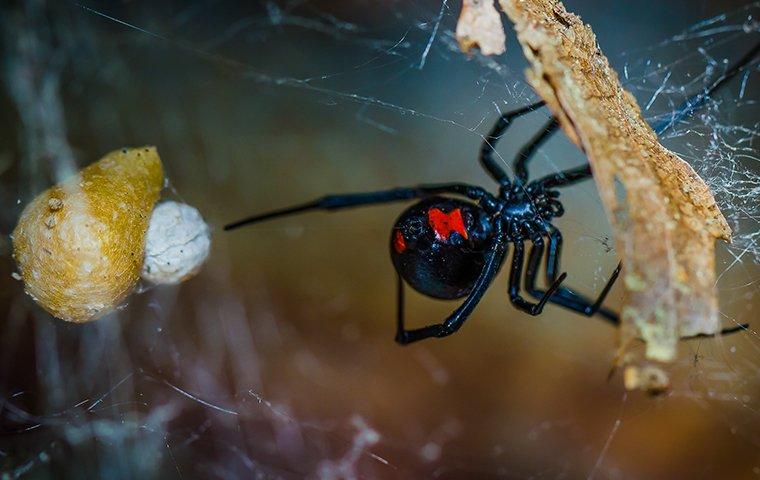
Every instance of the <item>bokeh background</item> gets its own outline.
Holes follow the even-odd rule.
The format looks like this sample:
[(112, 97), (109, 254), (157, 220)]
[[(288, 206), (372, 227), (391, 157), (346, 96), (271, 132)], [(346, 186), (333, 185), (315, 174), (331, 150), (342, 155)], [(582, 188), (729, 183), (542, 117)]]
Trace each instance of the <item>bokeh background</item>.
[[(0, 122), (0, 478), (760, 478), (760, 358), (757, 247), (757, 106), (759, 77), (756, 65), (725, 89), (704, 112), (663, 139), (702, 172), (738, 231), (734, 246), (718, 245), (718, 286), (724, 323), (753, 322), (750, 331), (728, 337), (683, 342), (669, 393), (658, 398), (624, 391), (619, 373), (608, 380), (616, 345), (615, 330), (603, 322), (549, 306), (541, 317), (528, 317), (509, 306), (503, 273), (458, 335), (402, 348), (394, 343), (395, 280), (388, 254), (389, 230), (403, 205), (376, 207), (335, 214), (309, 214), (227, 233), (220, 226), (241, 216), (333, 193), (456, 180), (489, 185), (475, 160), (480, 142), (499, 112), (536, 99), (521, 75), (525, 64), (513, 35), (508, 36), (508, 54), (495, 58), (461, 55), (452, 36), (460, 2), (220, 2), (51, 2), (26, 0), (0, 6), (3, 48)], [(212, 255), (201, 275), (178, 287), (144, 288), (117, 312), (91, 324), (74, 325), (55, 320), (35, 305), (12, 275), (9, 235), (24, 204), (63, 175), (119, 147), (156, 144), (171, 182), (164, 195), (199, 207), (214, 230)], [(566, 5), (594, 27), (599, 42), (651, 118), (663, 115), (756, 41), (758, 5), (737, 1), (623, 1), (567, 0)], [(599, 290), (618, 261), (593, 181), (562, 193), (567, 214), (557, 222), (564, 234), (566, 283), (590, 295)], [(536, 174), (580, 164), (584, 157), (559, 135), (533, 161)], [(457, 305), (409, 295), (407, 316), (414, 325), (437, 322)], [(507, 160), (548, 116), (543, 111), (521, 122), (498, 147)], [(614, 290), (607, 304), (618, 307), (621, 292)]]

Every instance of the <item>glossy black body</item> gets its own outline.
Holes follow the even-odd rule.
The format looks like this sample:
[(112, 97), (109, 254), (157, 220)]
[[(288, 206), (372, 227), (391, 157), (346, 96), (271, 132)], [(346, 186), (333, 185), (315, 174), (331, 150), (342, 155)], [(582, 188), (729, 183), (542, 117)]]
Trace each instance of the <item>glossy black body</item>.
[[(483, 267), (485, 253), (492, 234), (490, 219), (486, 213), (477, 205), (467, 201), (437, 196), (425, 199), (409, 207), (399, 216), (392, 230), (390, 240), (390, 255), (395, 268), (399, 275), (415, 290), (430, 297), (442, 299), (454, 299), (463, 297), (469, 294)], [(452, 232), (445, 239), (437, 235), (429, 220), (430, 212), (438, 210), (447, 214), (459, 211), (467, 234), (467, 238), (460, 233)], [(399, 243), (401, 237), (404, 247), (400, 248)]]

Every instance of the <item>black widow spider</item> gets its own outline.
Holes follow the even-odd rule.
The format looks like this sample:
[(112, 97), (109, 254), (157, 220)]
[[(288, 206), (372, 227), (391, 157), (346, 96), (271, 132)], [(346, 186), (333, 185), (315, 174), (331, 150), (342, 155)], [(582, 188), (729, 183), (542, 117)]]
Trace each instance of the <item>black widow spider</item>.
[[(513, 162), (514, 179), (510, 178), (493, 158), (495, 145), (514, 120), (543, 106), (545, 102), (539, 102), (502, 114), (481, 145), (479, 160), (484, 169), (499, 185), (498, 195), (494, 195), (477, 186), (459, 183), (425, 185), (372, 192), (328, 196), (303, 204), (250, 217), (225, 226), (226, 230), (270, 219), (312, 210), (333, 210), (423, 198), (399, 216), (393, 228), (390, 240), (390, 253), (397, 275), (397, 343), (406, 344), (432, 337), (445, 337), (459, 330), (475, 308), (507, 257), (508, 245), (512, 243), (514, 251), (510, 269), (508, 294), (514, 307), (534, 316), (539, 315), (548, 301), (587, 316), (598, 314), (616, 326), (620, 317), (601, 305), (620, 273), (620, 263), (594, 302), (562, 285), (567, 273), (558, 274), (562, 244), (562, 235), (551, 220), (564, 214), (557, 188), (568, 186), (592, 177), (592, 172), (589, 164), (548, 175), (529, 182), (528, 165), (535, 152), (559, 127), (553, 118), (519, 151)], [(404, 281), (423, 295), (440, 299), (466, 298), (460, 306), (441, 323), (409, 330), (404, 327)], [(760, 49), (759, 43), (735, 65), (731, 67), (708, 88), (687, 100), (677, 116), (655, 130), (660, 134), (694, 110), (754, 58)], [(545, 291), (536, 286), (536, 278), (545, 250), (547, 259), (544, 274), (550, 286)], [(525, 291), (537, 301), (526, 300), (520, 293), (526, 242), (531, 243), (524, 280)], [(724, 334), (746, 329), (746, 324), (722, 330)], [(440, 194), (455, 195), (462, 198), (445, 197)]]

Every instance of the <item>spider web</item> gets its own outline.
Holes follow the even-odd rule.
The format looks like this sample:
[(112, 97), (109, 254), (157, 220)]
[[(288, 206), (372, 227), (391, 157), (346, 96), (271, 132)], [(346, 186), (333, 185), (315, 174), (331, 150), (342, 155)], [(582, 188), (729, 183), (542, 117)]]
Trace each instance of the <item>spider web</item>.
[[(753, 314), (759, 305), (760, 168), (758, 164), (758, 68), (756, 62), (697, 112), (662, 135), (663, 143), (689, 162), (708, 183), (734, 230), (734, 242), (718, 247), (720, 304), (726, 325), (750, 322), (751, 330), (727, 338), (684, 343), (668, 396), (654, 399), (623, 392), (619, 376), (605, 384), (614, 344), (613, 333), (601, 324), (554, 308), (536, 321), (507, 309), (503, 279), (496, 283), (473, 320), (452, 340), (402, 349), (391, 342), (394, 294), (385, 236), (399, 209), (348, 213), (340, 217), (298, 217), (233, 236), (216, 231), (214, 256), (201, 276), (179, 289), (146, 289), (115, 316), (83, 327), (52, 322), (22, 294), (4, 241), (0, 266), (0, 303), (4, 316), (0, 343), (0, 478), (67, 476), (217, 478), (509, 478), (566, 476), (594, 478), (707, 476), (748, 477), (760, 474), (756, 453), (760, 443), (760, 344)], [(10, 232), (22, 205), (79, 158), (92, 159), (124, 144), (157, 143), (173, 184), (167, 193), (198, 206), (214, 224), (330, 192), (372, 190), (398, 185), (456, 180), (488, 185), (475, 160), (479, 143), (499, 113), (537, 100), (521, 76), (525, 63), (512, 36), (504, 57), (463, 56), (453, 35), (459, 2), (270, 2), (253, 7), (201, 0), (177, 4), (144, 2), (49, 5), (22, 3), (27, 22), (7, 14), (4, 58), (5, 112), (1, 122), (13, 133), (0, 154), (0, 202), (16, 207), (0, 214), (2, 232)], [(594, 27), (601, 45), (652, 124), (669, 117), (689, 95), (708, 84), (757, 39), (760, 3), (693, 8), (692, 3), (598, 11), (588, 1), (567, 4)], [(572, 286), (589, 293), (599, 291), (616, 262), (612, 239), (593, 182), (562, 192), (567, 215), (558, 221), (565, 239), (564, 265)], [(563, 138), (556, 138), (539, 152), (530, 169), (534, 176), (580, 164), (584, 157)], [(508, 172), (513, 153), (548, 117), (544, 111), (518, 123), (498, 147)], [(453, 305), (412, 298), (409, 308), (418, 321), (429, 323), (445, 316)], [(702, 455), (696, 466), (689, 452), (682, 444)], [(670, 20), (653, 23), (654, 10)]]

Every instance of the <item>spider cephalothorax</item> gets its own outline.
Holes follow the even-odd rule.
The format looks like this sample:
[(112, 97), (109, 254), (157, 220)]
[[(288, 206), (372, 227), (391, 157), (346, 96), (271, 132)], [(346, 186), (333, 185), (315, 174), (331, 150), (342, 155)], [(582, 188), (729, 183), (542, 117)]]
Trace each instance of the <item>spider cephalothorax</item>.
[(501, 193), (500, 200), (503, 206), (501, 210), (502, 216), (509, 221), (507, 230), (513, 238), (531, 238), (533, 232), (541, 230), (541, 225), (564, 214), (564, 209), (558, 198), (560, 193), (555, 190), (550, 190), (539, 183), (532, 183), (524, 187), (518, 185), (512, 186), (512, 188)]

